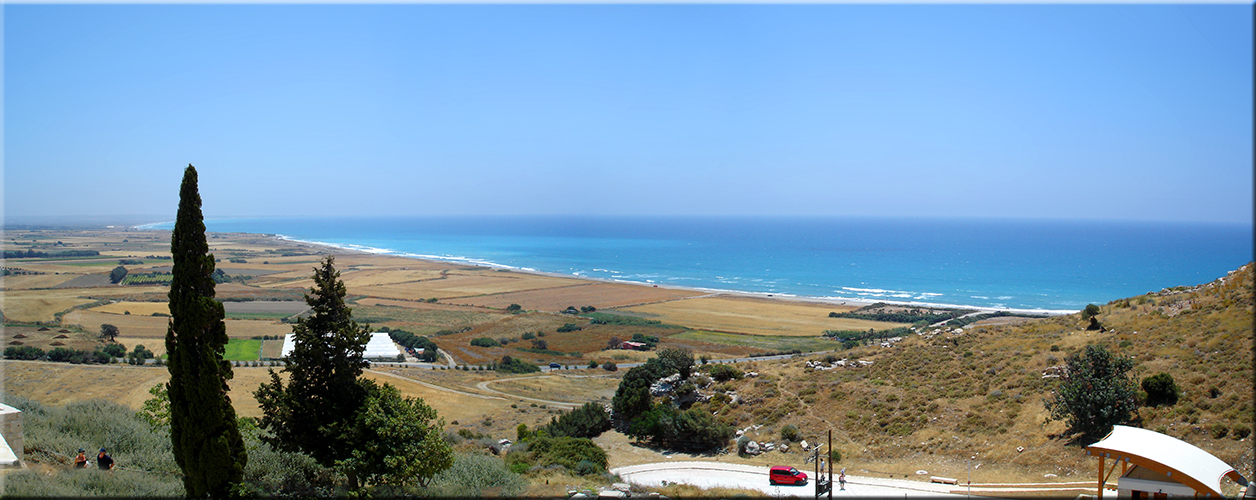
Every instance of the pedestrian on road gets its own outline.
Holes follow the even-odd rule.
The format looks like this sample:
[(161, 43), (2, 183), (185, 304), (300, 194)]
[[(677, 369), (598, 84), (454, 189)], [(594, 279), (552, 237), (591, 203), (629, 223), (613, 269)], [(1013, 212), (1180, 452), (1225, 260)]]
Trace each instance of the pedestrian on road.
[(845, 490), (846, 479), (845, 476), (845, 468), (841, 469), (841, 470), (839, 474), (839, 478), (840, 490), (843, 491)]

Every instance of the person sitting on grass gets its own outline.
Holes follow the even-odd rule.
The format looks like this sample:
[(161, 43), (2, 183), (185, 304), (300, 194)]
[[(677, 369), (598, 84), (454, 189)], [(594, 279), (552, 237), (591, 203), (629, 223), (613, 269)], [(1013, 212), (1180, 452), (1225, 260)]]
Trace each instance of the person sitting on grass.
[(101, 448), (98, 455), (97, 460), (97, 465), (99, 469), (104, 470), (112, 470), (114, 466), (114, 460), (107, 454), (105, 448)]
[(74, 468), (85, 468), (88, 462), (88, 459), (85, 454), (85, 449), (78, 449), (78, 454), (75, 458), (74, 463)]

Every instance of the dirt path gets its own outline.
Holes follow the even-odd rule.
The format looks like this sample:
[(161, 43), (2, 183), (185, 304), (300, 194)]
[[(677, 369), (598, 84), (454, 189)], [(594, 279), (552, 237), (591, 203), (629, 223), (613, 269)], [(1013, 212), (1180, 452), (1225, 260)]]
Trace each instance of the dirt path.
[(578, 403), (564, 402), (532, 398), (498, 391), (487, 386), (493, 383), (529, 379), (554, 377), (551, 375), (543, 375), (541, 376), (529, 376), (515, 377), (481, 382), (476, 384), (476, 388), (489, 392), (505, 396), (539, 403), (543, 403), (550, 406), (556, 406), (569, 409), (582, 405)]
[[(433, 389), (482, 399), (505, 400), (505, 398), (461, 391), (437, 385), (422, 381), (416, 379), (382, 371), (368, 369), (363, 371), (380, 375), (387, 376), (415, 383)], [(504, 395), (506, 393), (498, 393)]]

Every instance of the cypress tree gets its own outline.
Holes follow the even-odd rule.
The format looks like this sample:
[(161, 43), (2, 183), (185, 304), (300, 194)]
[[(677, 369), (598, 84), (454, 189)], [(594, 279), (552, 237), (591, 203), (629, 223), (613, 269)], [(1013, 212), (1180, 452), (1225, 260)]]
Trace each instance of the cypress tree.
[(180, 191), (180, 202), (171, 240), (173, 266), (169, 297), (170, 318), (166, 340), (168, 357), (171, 438), (176, 462), (182, 470), (186, 492), (189, 497), (221, 497), (230, 495), (232, 485), (242, 481), (247, 455), (228, 393), (228, 382), (233, 376), (229, 362), (223, 359), (228, 338), (225, 329), (223, 305), (215, 300), (214, 259), (208, 252), (196, 169), (190, 164), (185, 171)]
[[(289, 373), (288, 385), (272, 370), (270, 383), (262, 384), (255, 394), (264, 413), (259, 426), (272, 434), (261, 438), (279, 450), (304, 452), (326, 467), (334, 467), (336, 461), (351, 458), (356, 415), (366, 400), (367, 391), (356, 379), (369, 364), (364, 358), (365, 348), (371, 337), (369, 325), (359, 325), (352, 319), (351, 310), (345, 303), (346, 288), (334, 266), (334, 257), (328, 255), (314, 271), (314, 285), (305, 296), (312, 315), (298, 319), (293, 327), (294, 347), (282, 371)], [(350, 470), (349, 478), (350, 488), (357, 488), (357, 479)]]

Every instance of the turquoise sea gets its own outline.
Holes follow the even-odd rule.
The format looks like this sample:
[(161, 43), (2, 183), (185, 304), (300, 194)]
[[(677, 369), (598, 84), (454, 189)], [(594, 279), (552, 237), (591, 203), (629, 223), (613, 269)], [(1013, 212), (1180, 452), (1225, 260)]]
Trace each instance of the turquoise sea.
[[(831, 299), (953, 305), (1064, 312), (1169, 287), (1207, 283), (1253, 260), (1253, 231), (1251, 225), (1224, 224), (977, 219), (795, 217), (661, 217), (501, 216), (493, 217), (328, 217), (207, 219), (208, 231), (261, 233), (367, 251), (644, 284)], [(171, 229), (172, 221), (142, 227)]]

